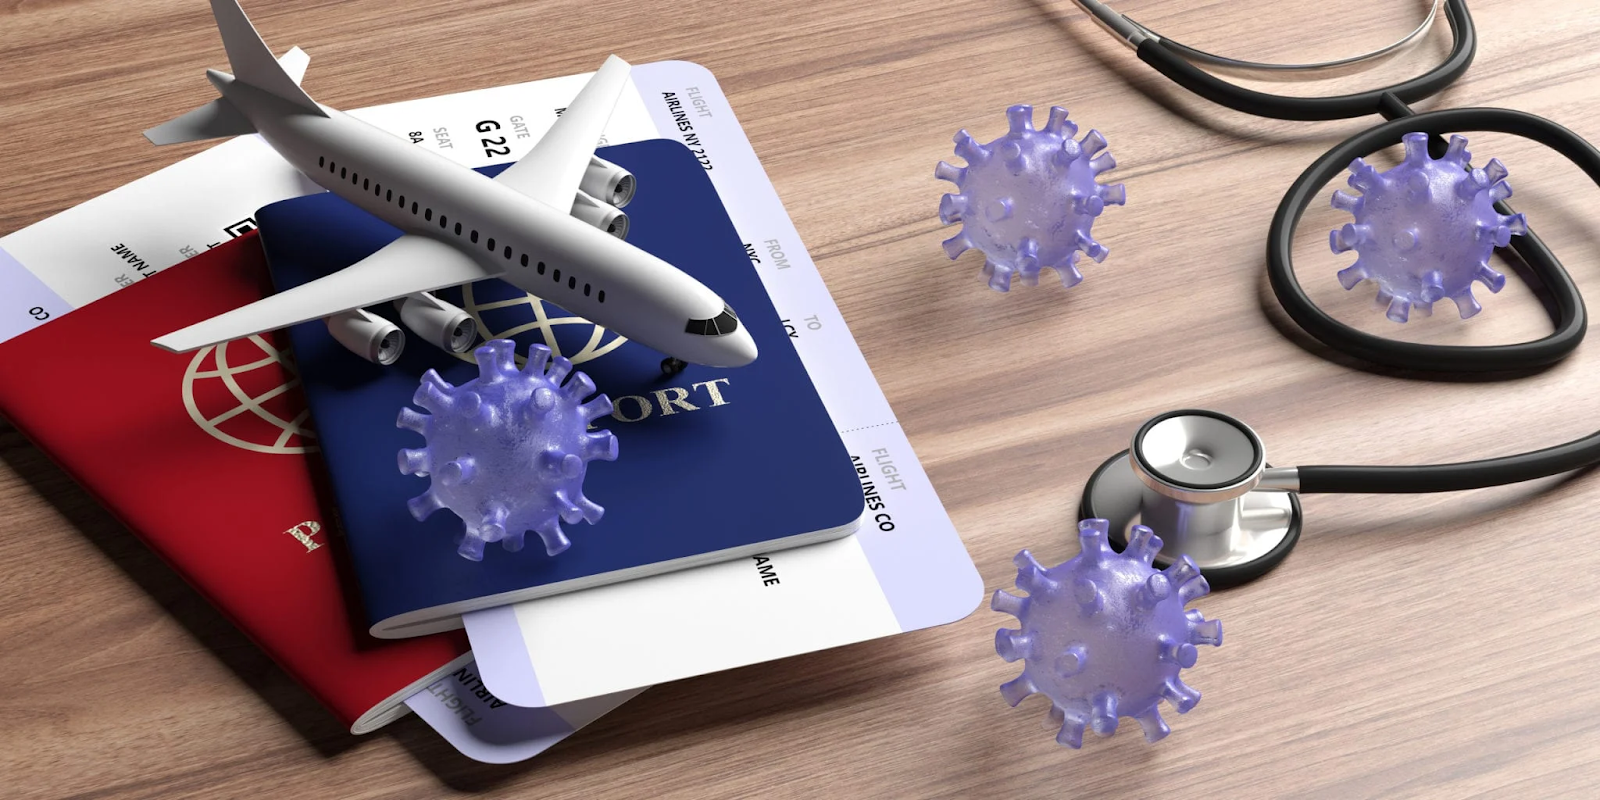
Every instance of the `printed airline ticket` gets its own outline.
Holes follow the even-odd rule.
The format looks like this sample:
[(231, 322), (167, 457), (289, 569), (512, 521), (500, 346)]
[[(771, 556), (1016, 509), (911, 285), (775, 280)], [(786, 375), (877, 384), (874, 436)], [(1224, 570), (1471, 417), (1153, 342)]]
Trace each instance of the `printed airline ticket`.
[(519, 762), (533, 757), (640, 693), (643, 689), (600, 696), (559, 706), (530, 708), (508, 704), (489, 693), (474, 664), (469, 663), (407, 699), (406, 704), (463, 754), (480, 762), (501, 764)]
[[(724, 204), (859, 470), (870, 511), (859, 534), (841, 540), (482, 612), (465, 617), (477, 664), (406, 701), (465, 755), (495, 763), (530, 758), (655, 682), (685, 677), (950, 622), (968, 615), (982, 597), (982, 582), (715, 80), (703, 67), (686, 62), (639, 64), (604, 133), (603, 145), (663, 137), (680, 140), (702, 161)], [(233, 139), (0, 240), (0, 342), (254, 228), (254, 210), (271, 202), (320, 190), (253, 135)], [(588, 78), (577, 75), (350, 111), (354, 116), (470, 167), (509, 162), (529, 150)], [(594, 636), (601, 633), (653, 658), (592, 659)]]
[[(550, 706), (946, 623), (968, 615), (981, 599), (982, 581), (714, 78), (701, 67), (680, 61), (637, 68), (633, 80), (661, 135), (681, 139), (705, 166), (737, 230), (754, 251), (752, 260), (855, 463), (868, 508), (857, 535), (756, 558), (701, 567), (463, 615), (483, 680), (499, 699), (522, 706)], [(646, 659), (623, 653), (650, 653)]]

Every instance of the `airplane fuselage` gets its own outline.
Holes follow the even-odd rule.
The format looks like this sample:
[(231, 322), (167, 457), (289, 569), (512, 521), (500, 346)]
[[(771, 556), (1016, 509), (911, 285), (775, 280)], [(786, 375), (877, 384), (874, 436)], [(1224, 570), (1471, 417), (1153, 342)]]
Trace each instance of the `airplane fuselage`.
[(207, 75), (226, 99), (237, 107), (278, 153), (315, 182), (405, 232), (449, 243), (517, 287), (640, 343), (689, 362), (717, 366), (741, 366), (756, 358), (756, 347), (742, 323), (734, 333), (719, 335), (702, 323), (731, 314), (727, 304), (704, 284), (664, 261), (569, 215), (569, 208), (554, 208), (438, 155), (323, 105), (324, 117), (214, 70)]

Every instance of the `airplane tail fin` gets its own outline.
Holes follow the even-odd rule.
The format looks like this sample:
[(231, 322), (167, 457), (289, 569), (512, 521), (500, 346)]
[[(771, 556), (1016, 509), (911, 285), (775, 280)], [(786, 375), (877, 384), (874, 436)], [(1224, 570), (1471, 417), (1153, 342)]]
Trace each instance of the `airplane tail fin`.
[(275, 58), (240, 7), (237, 0), (211, 0), (212, 10), (232, 68), (235, 79), (294, 103), (314, 112), (320, 112), (320, 108), (299, 85), (299, 78), (303, 74), (308, 57), (297, 48), (291, 51), (281, 60)]
[[(211, 0), (212, 9), (236, 79), (317, 113), (322, 113), (320, 108), (299, 85), (310, 57), (296, 46), (279, 58), (273, 58), (269, 49), (235, 0)], [(162, 145), (241, 135), (255, 132), (255, 128), (248, 118), (224, 97), (217, 99), (145, 132), (145, 136), (154, 144)]]

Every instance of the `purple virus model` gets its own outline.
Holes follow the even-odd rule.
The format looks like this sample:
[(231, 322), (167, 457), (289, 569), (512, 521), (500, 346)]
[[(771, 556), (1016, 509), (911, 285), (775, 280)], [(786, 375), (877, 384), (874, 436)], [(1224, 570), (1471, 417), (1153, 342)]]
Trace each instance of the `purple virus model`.
[(1125, 553), (1118, 554), (1108, 547), (1108, 520), (1092, 519), (1079, 523), (1081, 554), (1054, 568), (1044, 568), (1024, 549), (1013, 561), (1019, 567), (1015, 585), (1029, 594), (1022, 598), (998, 589), (992, 597), (992, 609), (1018, 617), (1022, 629), (999, 629), (996, 635), (996, 651), (1008, 662), (1024, 660), (1023, 674), (999, 688), (1012, 707), (1035, 692), (1051, 699), (1051, 721), (1060, 725), (1057, 743), (1079, 749), (1086, 725), (1103, 737), (1116, 731), (1120, 716), (1138, 720), (1148, 741), (1155, 742), (1170, 733), (1156, 706), (1164, 698), (1183, 714), (1198, 704), (1201, 694), (1182, 682), (1178, 672), (1197, 663), (1197, 645), (1221, 645), (1221, 621), (1204, 619), (1199, 610), (1184, 611), (1185, 604), (1210, 592), (1207, 582), (1187, 555), (1162, 572), (1150, 566), (1162, 543), (1147, 526), (1134, 526)]
[(1109, 251), (1090, 236), (1091, 225), (1106, 205), (1124, 205), (1125, 185), (1099, 185), (1095, 176), (1116, 167), (1102, 133), (1092, 129), (1080, 142), (1073, 139), (1078, 129), (1064, 108), (1053, 106), (1044, 130), (1033, 129), (1031, 105), (1014, 105), (1008, 109), (1009, 132), (986, 145), (977, 144), (964, 129), (955, 134), (955, 154), (968, 162), (964, 169), (940, 161), (934, 176), (955, 183), (960, 193), (943, 195), (939, 211), (942, 224), (962, 223), (962, 231), (942, 244), (952, 261), (969, 249), (977, 249), (987, 256), (983, 272), (993, 290), (1008, 291), (1014, 276), (1030, 287), (1036, 285), (1043, 267), (1055, 268), (1066, 288), (1083, 280), (1076, 265), (1082, 252), (1098, 263), (1105, 259)]
[(1471, 317), (1482, 309), (1471, 291), (1474, 279), (1497, 293), (1505, 284), (1505, 276), (1487, 264), (1493, 249), (1528, 231), (1524, 215), (1501, 216), (1492, 204), (1512, 195), (1504, 165), (1494, 158), (1483, 169), (1470, 169), (1466, 138), (1452, 135), (1447, 152), (1437, 161), (1428, 156), (1426, 133), (1415, 132), (1404, 135), (1405, 156), (1402, 164), (1382, 173), (1359, 157), (1351, 163), (1349, 185), (1361, 191), (1360, 197), (1337, 189), (1332, 198), (1333, 207), (1352, 213), (1356, 220), (1329, 234), (1333, 252), (1357, 251), (1357, 261), (1337, 274), (1347, 291), (1365, 279), (1378, 284), (1377, 303), (1387, 305), (1387, 318), (1399, 323), (1407, 322), (1412, 308), (1430, 314), (1434, 302), (1447, 297), (1454, 301), (1462, 318)]
[(611, 412), (612, 404), (603, 393), (584, 403), (596, 385), (565, 358), (550, 359), (550, 348), (532, 344), (524, 369), (516, 368), (514, 342), (497, 338), (475, 350), (480, 377), (454, 387), (429, 369), (412, 401), (431, 413), (422, 415), (408, 407), (401, 409), (396, 426), (422, 434), (427, 445), (398, 452), (400, 472), (432, 478), (429, 490), (407, 502), (412, 515), (420, 521), (443, 507), (453, 511), (466, 525), (457, 550), (462, 557), (475, 561), (483, 559), (485, 543), (500, 541), (508, 552), (522, 549), (525, 531), (537, 532), (552, 557), (571, 545), (559, 523), (598, 522), (604, 510), (581, 493), (588, 461), (616, 459), (618, 451), (617, 438), (609, 431), (587, 431), (590, 422)]

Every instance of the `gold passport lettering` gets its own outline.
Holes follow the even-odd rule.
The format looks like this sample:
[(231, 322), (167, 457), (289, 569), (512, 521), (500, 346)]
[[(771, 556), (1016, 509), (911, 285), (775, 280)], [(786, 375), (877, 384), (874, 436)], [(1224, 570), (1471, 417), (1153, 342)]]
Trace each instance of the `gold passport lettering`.
[(658, 412), (664, 417), (680, 413), (727, 405), (731, 402), (723, 392), (730, 380), (726, 377), (694, 383), (688, 388), (674, 386), (651, 391), (651, 396), (627, 395), (614, 398), (612, 417), (621, 422), (639, 422)]
[(318, 521), (307, 520), (283, 531), (302, 544), (308, 553), (323, 546), (320, 542), (315, 541), (313, 537), (319, 534), (323, 528)]

